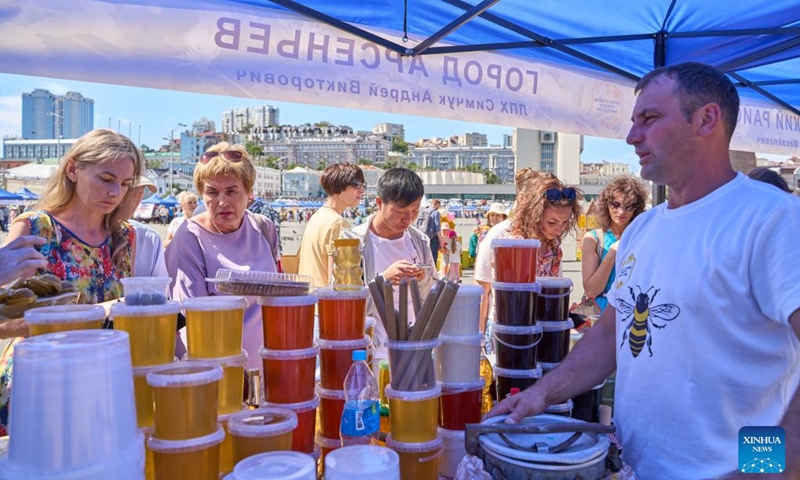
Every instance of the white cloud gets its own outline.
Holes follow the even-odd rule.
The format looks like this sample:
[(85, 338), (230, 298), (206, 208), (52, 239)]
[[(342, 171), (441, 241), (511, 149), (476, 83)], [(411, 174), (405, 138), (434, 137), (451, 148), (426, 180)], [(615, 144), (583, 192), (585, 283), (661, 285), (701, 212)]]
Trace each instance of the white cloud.
[(22, 101), (21, 96), (0, 96), (0, 136), (21, 135), (21, 119), (22, 115), (21, 108)]

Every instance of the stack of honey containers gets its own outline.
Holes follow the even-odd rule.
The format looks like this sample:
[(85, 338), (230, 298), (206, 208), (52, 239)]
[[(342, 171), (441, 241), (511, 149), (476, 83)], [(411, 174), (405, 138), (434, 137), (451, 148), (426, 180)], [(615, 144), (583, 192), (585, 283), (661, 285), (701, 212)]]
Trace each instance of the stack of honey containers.
[(316, 364), (319, 348), (314, 342), (314, 315), (318, 298), (314, 295), (280, 297), (259, 297), (262, 313), (264, 345), (260, 350), (264, 383), (264, 399), (262, 407), (287, 409), (295, 413), (297, 418), (297, 425), (292, 434), (291, 450), (303, 453), (319, 458), (319, 450), (315, 448), (316, 415), (320, 400), (315, 393), (315, 378)]
[[(573, 322), (569, 317), (570, 294), (573, 288), (573, 283), (571, 279), (562, 277), (544, 277), (539, 279), (541, 286), (541, 292), (536, 300), (535, 316), (537, 323), (542, 329), (542, 336), (536, 354), (536, 358), (544, 373), (551, 371), (566, 357), (570, 346), (570, 331), (574, 326)], [(548, 406), (546, 413), (572, 417), (573, 400), (567, 400), (565, 403)]]
[(317, 444), (322, 450), (323, 459), (328, 452), (342, 446), (339, 433), (342, 415), (345, 403), (344, 380), (352, 364), (352, 351), (357, 350), (367, 350), (371, 343), (370, 337), (365, 335), (367, 290), (364, 286), (348, 285), (336, 285), (317, 289), (315, 293), (319, 300), (319, 309), (320, 381), (316, 388), (320, 401), (320, 428), (317, 434)]
[(496, 397), (498, 402), (507, 397), (515, 389), (523, 390), (534, 384), (542, 375), (541, 367), (537, 365), (537, 348), (542, 336), (542, 329), (536, 322), (536, 304), (542, 286), (536, 279), (537, 257), (540, 241), (533, 239), (494, 239), (491, 244), (494, 254), (494, 264), (495, 280), (492, 286), (494, 293), (494, 324), (492, 328), (492, 339), (496, 356), (496, 363), (494, 369), (496, 388)]
[[(573, 284), (570, 279), (562, 277), (536, 277), (538, 249), (541, 243), (537, 240), (515, 239), (496, 239), (492, 241), (495, 260), (495, 281), (492, 286), (495, 293), (495, 323), (492, 330), (496, 362), (495, 371), (498, 402), (514, 391), (522, 391), (532, 385), (545, 373), (556, 367), (564, 358), (568, 352), (572, 322), (568, 317), (569, 297)], [(572, 409), (572, 401), (549, 407), (547, 412), (569, 416)]]
[(483, 291), (482, 287), (475, 285), (461, 285), (447, 316), (440, 335), (441, 345), (436, 352), (437, 377), (441, 387), (438, 422), (440, 436), (443, 442), (443, 452), (439, 460), (439, 472), (443, 477), (454, 478), (458, 464), (465, 454), (465, 426), (469, 423), (479, 423), (481, 419), (482, 395), (485, 382), (480, 373), (481, 348), (482, 336), (479, 330), (480, 304)]

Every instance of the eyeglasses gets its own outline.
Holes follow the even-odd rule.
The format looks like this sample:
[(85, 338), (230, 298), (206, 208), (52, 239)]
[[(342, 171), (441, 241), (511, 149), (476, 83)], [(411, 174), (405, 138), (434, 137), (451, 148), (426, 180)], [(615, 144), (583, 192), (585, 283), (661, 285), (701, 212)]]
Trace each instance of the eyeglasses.
[(562, 189), (549, 189), (544, 192), (544, 196), (545, 196), (548, 202), (556, 202), (562, 199), (565, 199), (571, 202), (576, 199), (576, 190), (573, 188), (564, 188)]
[(358, 189), (366, 190), (367, 186), (366, 182), (362, 182), (354, 181), (348, 185)]
[(616, 201), (610, 201), (609, 203), (609, 207), (614, 209), (616, 210), (623, 209), (626, 211), (634, 211), (638, 207), (638, 203), (635, 203), (624, 205)]
[(233, 163), (240, 162), (243, 158), (243, 154), (238, 151), (232, 151), (218, 152), (207, 152), (201, 155), (200, 162), (204, 164), (208, 163), (212, 159), (221, 155), (226, 160)]

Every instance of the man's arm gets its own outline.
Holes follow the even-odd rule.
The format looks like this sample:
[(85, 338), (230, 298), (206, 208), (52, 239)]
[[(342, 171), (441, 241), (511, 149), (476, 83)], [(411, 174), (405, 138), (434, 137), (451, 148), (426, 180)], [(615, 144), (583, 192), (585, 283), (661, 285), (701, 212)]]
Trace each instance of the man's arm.
[[(784, 428), (786, 435), (786, 459), (787, 475), (785, 478), (800, 479), (800, 388), (797, 389), (791, 401), (788, 409), (781, 422), (780, 426)], [(800, 308), (790, 316), (789, 322), (793, 329), (796, 337), (800, 340)]]
[(541, 413), (550, 405), (560, 403), (587, 391), (607, 378), (616, 368), (615, 334), (616, 312), (614, 308), (608, 307), (598, 322), (586, 332), (583, 339), (576, 345), (561, 364), (523, 392), (505, 399), (486, 415), (489, 417), (502, 414), (510, 414), (505, 423), (519, 423), (526, 417)]

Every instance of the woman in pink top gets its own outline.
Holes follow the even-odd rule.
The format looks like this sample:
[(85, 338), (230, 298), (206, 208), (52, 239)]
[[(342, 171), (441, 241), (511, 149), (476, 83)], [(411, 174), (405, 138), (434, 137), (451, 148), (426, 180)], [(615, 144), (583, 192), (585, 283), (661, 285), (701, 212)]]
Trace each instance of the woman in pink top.
[[(212, 284), (206, 282), (206, 277), (214, 277), (220, 268), (255, 271), (276, 272), (279, 259), (277, 232), (273, 223), (267, 217), (249, 212), (246, 208), (256, 177), (256, 171), (244, 147), (223, 142), (214, 146), (201, 156), (200, 163), (194, 171), (194, 183), (208, 210), (183, 222), (175, 233), (173, 240), (165, 252), (168, 272), (173, 279), (172, 293), (175, 300), (220, 294)], [(247, 297), (248, 305), (245, 311), (243, 334), (243, 345), (249, 356), (250, 367), (259, 367), (258, 350), (263, 342), (261, 322), (261, 312), (255, 297)]]

